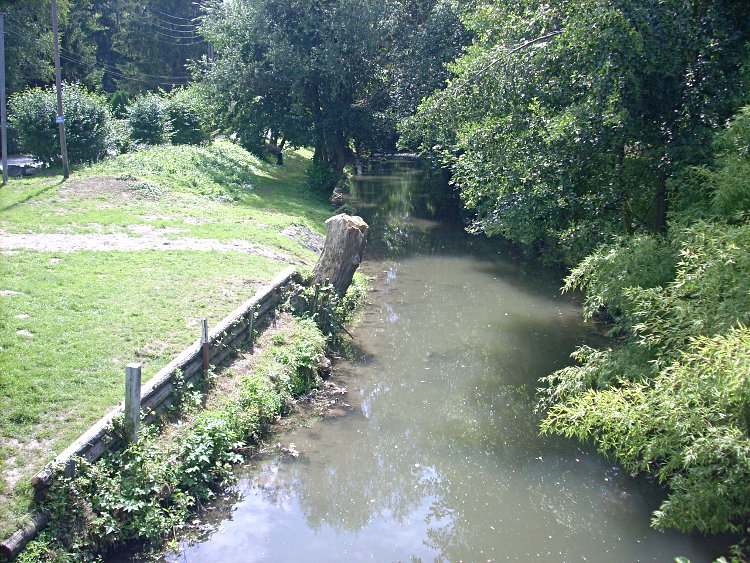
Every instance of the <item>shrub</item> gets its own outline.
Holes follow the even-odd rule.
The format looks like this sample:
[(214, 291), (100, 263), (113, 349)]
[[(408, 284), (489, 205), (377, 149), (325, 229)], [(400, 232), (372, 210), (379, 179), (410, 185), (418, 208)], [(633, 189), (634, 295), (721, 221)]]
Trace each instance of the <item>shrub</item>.
[(625, 293), (631, 287), (652, 288), (673, 280), (677, 256), (669, 241), (663, 238), (647, 235), (640, 235), (626, 239), (622, 239), (614, 244), (601, 246), (577, 265), (565, 280), (564, 291), (577, 290), (585, 290), (584, 315), (587, 320), (605, 309), (615, 322), (614, 331), (628, 328), (631, 315)]
[(209, 112), (201, 95), (194, 88), (179, 88), (172, 92), (167, 101), (167, 107), (168, 117), (172, 126), (172, 135), (171, 140), (173, 144), (191, 144), (195, 145), (207, 142), (210, 138), (210, 133), (208, 125), (208, 116)]
[(744, 108), (735, 116), (726, 129), (717, 136), (715, 147), (720, 153), (717, 160), (719, 165), (715, 173), (714, 183), (713, 208), (716, 213), (731, 219), (740, 220), (750, 212), (750, 106)]
[(289, 304), (294, 313), (299, 316), (313, 320), (321, 332), (335, 344), (341, 344), (340, 337), (346, 326), (352, 319), (355, 311), (362, 302), (369, 289), (369, 281), (362, 275), (358, 273), (354, 276), (353, 282), (344, 296), (339, 296), (334, 287), (329, 283), (306, 287), (299, 286), (295, 300)]
[(128, 119), (131, 129), (131, 137), (135, 142), (153, 145), (159, 145), (169, 142), (172, 131), (169, 117), (167, 100), (159, 94), (150, 93), (137, 97), (127, 108)]
[(327, 196), (330, 196), (342, 176), (338, 173), (321, 159), (313, 159), (306, 169), (306, 182), (308, 186), (313, 192)]
[(108, 98), (113, 116), (118, 119), (123, 119), (127, 117), (127, 108), (130, 97), (127, 91), (117, 90)]
[(132, 131), (129, 122), (125, 119), (113, 119), (112, 122), (110, 142), (109, 141), (110, 148), (114, 154), (117, 154), (129, 152), (131, 145), (131, 133)]
[(668, 236), (663, 239), (641, 236), (599, 250), (584, 260), (567, 279), (567, 286), (586, 290), (586, 315), (604, 306), (615, 314), (630, 336), (618, 348), (601, 351), (582, 346), (573, 356), (579, 363), (548, 376), (539, 406), (548, 409), (543, 431), (595, 441), (600, 450), (615, 457), (629, 472), (644, 472), (669, 485), (670, 495), (653, 514), (653, 526), (714, 533), (747, 531), (750, 509), (750, 331), (746, 328), (750, 322), (750, 225), (747, 221), (750, 201), (747, 173), (750, 169), (750, 110), (744, 109), (717, 137), (715, 148), (719, 151), (712, 167), (687, 169), (677, 180), (681, 193), (677, 199)]
[[(103, 97), (89, 92), (82, 86), (76, 83), (63, 85), (63, 101), (67, 147), (69, 161), (75, 163), (97, 161), (107, 154), (112, 138), (112, 121), (107, 102)], [(53, 87), (30, 89), (13, 96), (10, 101), (9, 120), (20, 151), (32, 154), (44, 162), (53, 163), (61, 160), (58, 130), (55, 120), (57, 114), (56, 93)]]
[(552, 407), (543, 426), (543, 430), (587, 440), (593, 437), (603, 452), (615, 455), (629, 472), (649, 471), (661, 481), (670, 483), (671, 493), (654, 514), (653, 524), (659, 529), (674, 528), (684, 531), (698, 530), (704, 533), (742, 532), (750, 510), (750, 389), (747, 374), (750, 369), (750, 330), (740, 326), (715, 337), (694, 338), (680, 356), (651, 382), (627, 383), (618, 388), (586, 391)]

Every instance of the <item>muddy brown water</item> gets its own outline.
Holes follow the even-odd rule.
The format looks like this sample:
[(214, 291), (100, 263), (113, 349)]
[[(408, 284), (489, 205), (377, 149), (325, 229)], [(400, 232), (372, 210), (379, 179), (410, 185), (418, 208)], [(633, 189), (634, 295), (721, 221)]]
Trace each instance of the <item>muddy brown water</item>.
[(580, 309), (571, 298), (559, 295), (559, 277), (465, 233), (449, 212), (451, 206), (411, 160), (396, 160), (383, 165), (373, 176), (354, 182), (352, 203), (371, 224), (371, 242), (364, 270), (373, 277), (374, 290), (354, 330), (354, 360), (337, 364), (335, 381), (348, 387), (347, 402), (353, 407), (346, 415), (313, 424), (281, 438), (298, 456), (278, 450), (240, 469), (237, 486), (203, 518), (202, 531), (182, 541), (179, 552), (167, 554), (166, 561), (591, 561), (671, 561), (680, 554), (694, 561), (711, 561), (721, 548), (700, 537), (653, 531), (648, 522), (664, 493), (650, 483), (633, 478), (593, 450), (572, 440), (538, 435), (539, 416), (533, 412), (538, 378), (568, 364), (570, 351), (582, 343), (601, 345), (601, 338), (580, 321)]

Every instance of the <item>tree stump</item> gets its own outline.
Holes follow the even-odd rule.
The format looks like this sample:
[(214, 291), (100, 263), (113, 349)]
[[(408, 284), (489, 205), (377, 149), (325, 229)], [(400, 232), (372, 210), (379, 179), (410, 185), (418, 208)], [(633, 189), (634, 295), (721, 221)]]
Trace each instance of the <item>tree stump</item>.
[(360, 217), (342, 214), (329, 218), (326, 222), (327, 233), (323, 251), (315, 267), (313, 274), (313, 284), (325, 283), (327, 279), (333, 286), (338, 294), (343, 296), (352, 282), (353, 276), (361, 262), (365, 247), (368, 224)]

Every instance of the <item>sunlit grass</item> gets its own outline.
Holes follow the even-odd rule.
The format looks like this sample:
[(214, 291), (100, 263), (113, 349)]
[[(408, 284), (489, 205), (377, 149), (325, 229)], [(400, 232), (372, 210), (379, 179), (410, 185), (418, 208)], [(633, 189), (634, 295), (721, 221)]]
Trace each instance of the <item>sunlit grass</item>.
[[(254, 293), (258, 286), (286, 267), (286, 263), (241, 252), (172, 251), (40, 252), (31, 249), (3, 253), (0, 269), (0, 383), (0, 473), (0, 536), (12, 532), (30, 501), (29, 478), (92, 423), (122, 399), (124, 365), (135, 360), (143, 363), (146, 380), (198, 336), (201, 317), (213, 324)], [(36, 179), (13, 180), (0, 190), (0, 231), (19, 234), (77, 234), (89, 237), (118, 233), (139, 238), (145, 230), (165, 238), (240, 240), (280, 253), (297, 263), (311, 263), (316, 256), (281, 232), (290, 225), (303, 225), (320, 233), (331, 208), (308, 191), (303, 178), (308, 154), (289, 154), (284, 168), (262, 161), (229, 142), (205, 147), (160, 147), (120, 156), (94, 166), (77, 169), (65, 183), (53, 173)]]

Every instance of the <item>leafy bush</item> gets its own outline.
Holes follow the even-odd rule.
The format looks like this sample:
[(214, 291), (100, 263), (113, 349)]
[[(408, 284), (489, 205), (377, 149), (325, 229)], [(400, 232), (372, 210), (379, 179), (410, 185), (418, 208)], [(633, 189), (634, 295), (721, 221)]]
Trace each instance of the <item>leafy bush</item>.
[(600, 246), (595, 252), (588, 256), (575, 267), (565, 280), (564, 291), (577, 290), (585, 290), (584, 315), (587, 320), (605, 309), (615, 320), (615, 330), (627, 328), (630, 318), (630, 308), (625, 294), (628, 289), (633, 287), (650, 288), (659, 286), (673, 279), (676, 260), (676, 254), (668, 240), (660, 237), (643, 235), (619, 240), (616, 244)]
[(131, 135), (132, 131), (128, 120), (124, 119), (113, 119), (112, 124), (110, 142), (109, 144), (112, 151), (116, 154), (127, 153), (131, 148)]
[(641, 290), (632, 288), (627, 292), (632, 317), (635, 321), (633, 332), (641, 345), (647, 346), (670, 360), (682, 349), (690, 338), (720, 334), (740, 322), (747, 324), (750, 318), (750, 225), (732, 226), (705, 222), (671, 233), (680, 244), (680, 259), (674, 281), (664, 286)]
[(108, 98), (113, 116), (118, 119), (123, 119), (127, 117), (127, 108), (130, 97), (129, 93), (123, 90), (117, 90)]
[(296, 327), (293, 333), (279, 335), (285, 339), (284, 345), (273, 348), (272, 353), (274, 360), (279, 364), (288, 368), (290, 376), (287, 383), (289, 392), (294, 396), (301, 395), (318, 384), (317, 369), (320, 362), (324, 345), (326, 340), (314, 322), (309, 319), (298, 319), (296, 323)]
[[(81, 85), (74, 83), (63, 85), (63, 101), (67, 147), (69, 161), (75, 163), (96, 161), (102, 158), (111, 147), (112, 135), (112, 121), (107, 102), (103, 97), (89, 92)], [(9, 120), (20, 151), (32, 154), (47, 163), (59, 162), (61, 157), (58, 130), (55, 118), (57, 114), (56, 95), (54, 87), (30, 89), (13, 96), (9, 103)]]
[(357, 307), (361, 303), (369, 289), (368, 280), (362, 275), (358, 273), (354, 277), (353, 282), (343, 297), (339, 296), (332, 284), (324, 284), (308, 287), (298, 287), (295, 300), (291, 307), (296, 314), (313, 320), (322, 333), (337, 344), (340, 335), (345, 329), (346, 324), (350, 322)]
[(573, 356), (579, 363), (548, 376), (539, 407), (548, 409), (543, 431), (594, 440), (602, 452), (613, 455), (630, 472), (644, 472), (669, 485), (670, 494), (653, 516), (655, 527), (712, 533), (746, 531), (750, 519), (750, 329), (750, 225), (747, 221), (750, 204), (747, 179), (750, 168), (750, 110), (744, 109), (717, 138), (715, 145), (718, 152), (714, 166), (688, 169), (678, 180), (679, 195), (672, 216), (672, 226), (667, 238), (633, 237), (612, 246), (602, 247), (582, 262), (569, 276), (566, 287), (586, 290), (585, 314), (590, 316), (603, 306), (613, 313), (629, 337), (618, 348), (600, 351), (583, 346)]
[(750, 509), (750, 381), (750, 330), (741, 326), (717, 336), (695, 338), (675, 362), (663, 369), (652, 382), (628, 383), (619, 388), (589, 390), (551, 408), (543, 426), (543, 430), (577, 437), (584, 440), (594, 437), (602, 452), (614, 454), (627, 470), (633, 472), (648, 471), (670, 485), (671, 493), (654, 514), (654, 524), (658, 529), (675, 528), (683, 531), (698, 530), (705, 533), (738, 532), (743, 531)]
[(127, 541), (160, 542), (177, 524), (182, 523), (193, 505), (212, 496), (208, 484), (231, 477), (231, 464), (239, 459), (230, 446), (237, 445), (234, 435), (218, 422), (178, 428), (173, 444), (164, 446), (150, 429), (145, 429), (139, 441), (123, 451), (110, 454), (100, 462), (94, 463), (78, 460), (76, 477), (54, 479), (45, 506), (52, 518), (56, 539), (66, 549), (81, 553), (104, 553)]
[(153, 145), (159, 145), (169, 142), (172, 133), (171, 124), (169, 117), (167, 100), (163, 96), (153, 93), (148, 93), (136, 98), (127, 108), (128, 121), (131, 128), (131, 137), (135, 142)]
[(616, 276), (618, 263), (625, 272), (630, 261), (627, 251), (594, 258), (576, 273), (579, 285), (592, 291), (591, 303), (610, 307), (610, 301), (619, 304), (623, 317), (628, 319), (631, 338), (618, 348), (598, 352), (584, 346), (573, 355), (579, 363), (548, 376), (540, 406), (549, 409), (543, 430), (585, 439), (594, 438), (601, 451), (614, 455), (629, 471), (645, 471), (670, 484), (671, 493), (654, 516), (654, 525), (710, 533), (740, 530), (750, 509), (750, 439), (747, 434), (750, 429), (750, 332), (745, 328), (750, 318), (750, 225), (735, 226), (718, 223), (700, 222), (690, 227), (672, 230), (673, 246), (681, 248), (673, 281), (649, 288), (636, 286), (639, 277), (648, 282), (647, 269), (625, 283)]
[(195, 145), (207, 142), (210, 138), (208, 110), (202, 96), (193, 88), (179, 88), (172, 92), (167, 100), (167, 107), (168, 117), (172, 125), (172, 135), (171, 140), (173, 144), (191, 144)]
[(733, 222), (740, 222), (747, 219), (750, 212), (750, 106), (742, 109), (716, 137), (713, 148), (716, 152), (714, 166), (691, 167), (682, 172), (676, 184), (675, 208), (672, 214), (672, 222), (684, 225), (689, 225), (696, 220), (717, 219)]
[(327, 196), (330, 196), (337, 184), (341, 180), (341, 176), (321, 159), (313, 159), (306, 169), (306, 182), (308, 186), (313, 192)]
[(735, 220), (740, 220), (750, 214), (750, 107), (744, 107), (734, 118), (723, 132), (717, 137), (716, 147), (720, 152), (718, 159), (718, 168), (713, 179), (714, 192), (713, 197), (713, 210), (725, 217)]

